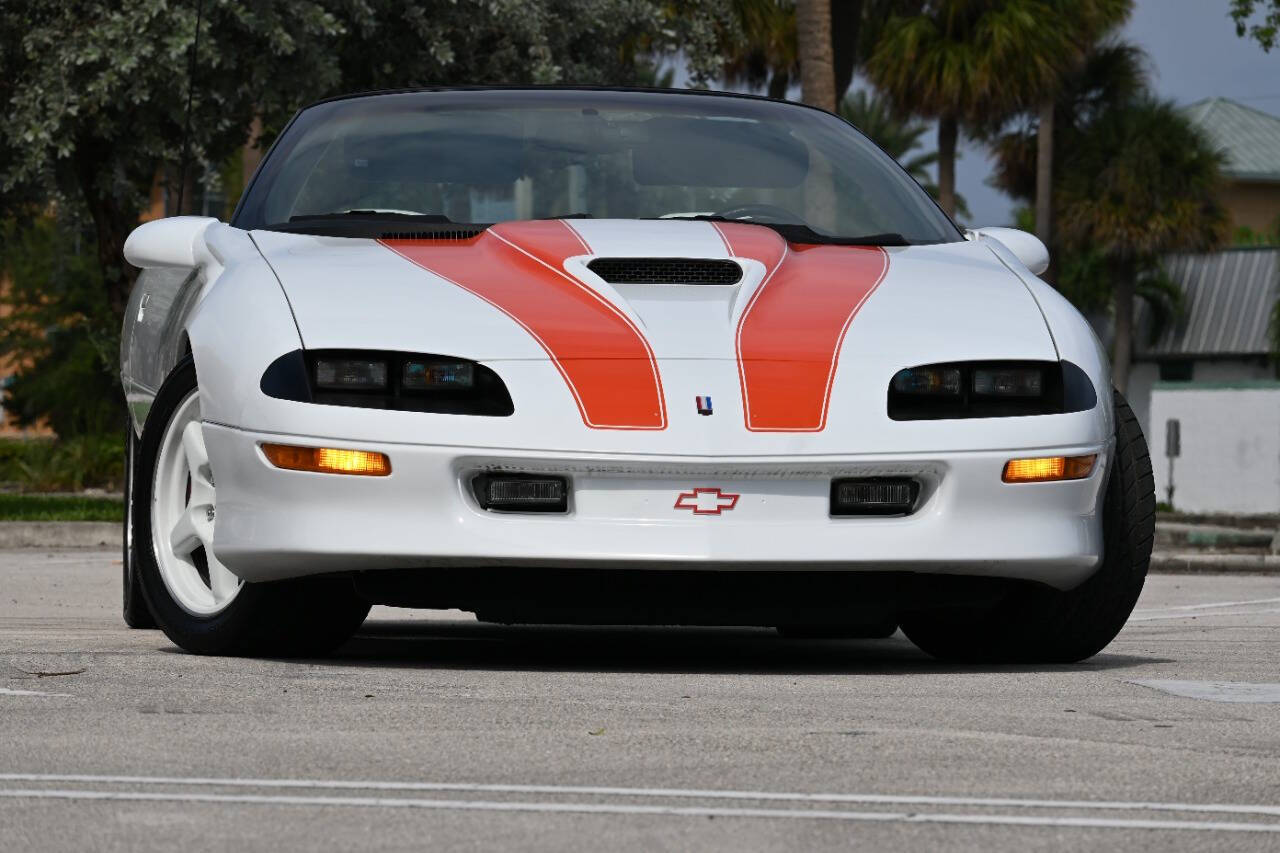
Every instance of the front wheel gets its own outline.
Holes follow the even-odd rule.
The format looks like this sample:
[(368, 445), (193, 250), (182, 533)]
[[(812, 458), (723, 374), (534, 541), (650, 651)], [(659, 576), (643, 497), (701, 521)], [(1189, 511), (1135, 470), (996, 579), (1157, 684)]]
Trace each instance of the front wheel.
[(205, 446), (195, 366), (189, 356), (172, 372), (155, 399), (138, 448), (136, 472), (133, 479), (134, 557), (136, 572), (156, 620), (170, 640), (187, 651), (203, 654), (304, 656), (328, 653), (347, 640), (363, 621), (369, 609), (346, 578), (315, 578), (260, 584), (245, 583), (219, 560), (213, 550), (217, 503), (216, 481)]
[(931, 656), (950, 661), (1054, 663), (1076, 662), (1092, 656), (1109, 644), (1123, 627), (1138, 600), (1147, 572), (1153, 543), (1156, 499), (1149, 451), (1135, 415), (1119, 392), (1114, 392), (1115, 446), (1103, 507), (1104, 553), (1099, 569), (1081, 585), (1065, 592), (1040, 586), (1017, 593), (993, 608), (979, 610), (956, 608), (904, 614), (901, 627), (910, 640)]

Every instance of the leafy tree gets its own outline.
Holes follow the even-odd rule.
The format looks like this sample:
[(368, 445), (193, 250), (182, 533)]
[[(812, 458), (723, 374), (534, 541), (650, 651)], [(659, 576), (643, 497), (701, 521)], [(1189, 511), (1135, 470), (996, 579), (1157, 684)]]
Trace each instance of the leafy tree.
[(1115, 331), (1113, 345), (1113, 379), (1122, 392), (1127, 387), (1133, 327), (1133, 310), (1137, 284), (1164, 253), (1172, 251), (1204, 251), (1216, 247), (1225, 236), (1227, 216), (1219, 201), (1221, 156), (1172, 104), (1144, 96), (1102, 110), (1074, 140), (1062, 159), (1062, 173), (1056, 188), (1056, 206), (1063, 242), (1078, 253), (1096, 253), (1112, 299)]
[[(1266, 52), (1275, 47), (1280, 39), (1280, 0), (1230, 0), (1230, 15), (1235, 23), (1237, 34), (1241, 37), (1248, 36), (1257, 42)], [(1259, 23), (1249, 23), (1256, 10), (1262, 10), (1264, 19)]]
[[(844, 98), (838, 111), (840, 116), (855, 126), (891, 156), (936, 199), (939, 191), (928, 172), (928, 168), (937, 162), (937, 151), (915, 151), (922, 146), (921, 137), (928, 131), (928, 125), (921, 120), (898, 117), (884, 97), (866, 90), (858, 90)], [(956, 194), (957, 213), (962, 218), (968, 218), (970, 214), (963, 197)]]
[[(251, 128), (262, 127), (257, 144), (267, 144), (299, 106), (321, 97), (347, 91), (435, 84), (517, 82), (639, 83), (655, 79), (657, 59), (681, 50), (694, 81), (704, 80), (724, 64), (716, 49), (729, 17), (726, 0), (698, 0), (673, 5), (662, 0), (491, 0), (463, 3), (446, 0), (183, 0), (2, 0), (0, 8), (0, 219), (28, 223), (54, 209), (66, 236), (87, 227), (102, 301), (68, 310), (64, 317), (84, 313), (96, 330), (117, 328), (137, 272), (122, 261), (122, 243), (138, 222), (159, 175), (172, 195), (183, 154), (188, 90), (192, 90), (190, 160), (194, 163), (224, 164), (248, 142)], [(54, 398), (38, 390), (76, 387), (60, 380), (55, 364), (80, 372), (91, 361), (84, 336), (73, 339), (59, 332), (43, 343), (27, 340), (42, 367), (22, 373), (13, 392), (27, 418), (55, 409)], [(0, 253), (7, 255), (29, 234), (11, 227), (0, 238)], [(195, 49), (198, 12), (202, 11), (198, 53)]]
[(191, 63), (199, 0), (175, 6), (166, 0), (5, 0), (0, 10), (0, 138), (0, 216), (23, 213), (53, 197), (82, 207), (93, 225), (109, 307), (120, 316), (136, 273), (121, 262), (120, 249), (144, 206), (160, 166), (175, 167), (182, 155), (189, 72), (193, 67), (192, 160), (220, 164), (247, 141), (253, 120), (260, 117), (269, 137), (299, 105), (328, 94), (363, 89), (449, 83), (528, 82), (631, 83), (651, 73), (648, 57), (682, 47), (695, 79), (703, 79), (722, 64), (715, 50), (718, 29), (728, 14), (716, 0), (682, 3), (677, 9), (657, 0), (500, 0), (462, 4), (445, 0), (415, 3), (372, 0), (205, 0), (199, 53)]
[[(729, 85), (744, 85), (753, 90), (764, 89), (771, 98), (786, 98), (790, 85), (800, 77), (796, 38), (796, 0), (729, 0), (737, 27), (724, 31), (720, 48), (726, 58), (722, 76)], [(836, 102), (843, 100), (857, 70), (869, 54), (884, 25), (893, 14), (906, 15), (917, 13), (923, 0), (830, 0), (830, 25)]]
[(1054, 26), (1061, 27), (1070, 39), (1056, 78), (1049, 80), (1046, 89), (1040, 93), (1038, 104), (1035, 211), (1035, 233), (1047, 246), (1052, 242), (1052, 169), (1054, 149), (1054, 120), (1056, 115), (1058, 95), (1063, 92), (1087, 55), (1104, 33), (1118, 26), (1130, 15), (1133, 0), (1057, 0)]
[(9, 388), (4, 404), (20, 425), (31, 426), (43, 419), (63, 438), (118, 429), (125, 416), (117, 379), (119, 331), (115, 319), (108, 309), (99, 267), (92, 254), (76, 252), (76, 243), (90, 244), (91, 237), (76, 232), (74, 224), (44, 216), (22, 227), (10, 220), (0, 230), (6, 248), (0, 268), (0, 279), (6, 283), (1, 296), (11, 311), (0, 325), (0, 351), (18, 355), (26, 364)]
[(927, 0), (921, 14), (911, 17), (895, 16), (888, 21), (865, 67), (873, 83), (890, 97), (898, 110), (938, 120), (938, 177), (940, 205), (949, 213), (955, 213), (955, 162), (958, 136), (962, 125), (974, 129), (989, 127), (1033, 101), (1053, 84), (1075, 51), (1067, 29), (1056, 25), (1057, 6), (1050, 0)]

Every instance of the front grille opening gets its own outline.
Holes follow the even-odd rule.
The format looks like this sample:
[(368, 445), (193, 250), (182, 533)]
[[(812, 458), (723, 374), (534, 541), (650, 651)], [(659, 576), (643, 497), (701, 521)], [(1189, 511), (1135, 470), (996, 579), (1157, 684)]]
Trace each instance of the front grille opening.
[(909, 515), (914, 511), (921, 484), (910, 478), (875, 477), (871, 478), (847, 478), (833, 480), (831, 485), (830, 514), (834, 516), (880, 516)]
[(472, 482), (475, 497), (482, 508), (489, 511), (523, 513), (565, 513), (568, 509), (568, 483), (565, 477), (517, 473), (495, 473), (477, 474)]
[(730, 285), (738, 283), (742, 277), (742, 268), (735, 261), (710, 259), (664, 258), (596, 258), (586, 265), (592, 272), (610, 284), (674, 284), (697, 285)]

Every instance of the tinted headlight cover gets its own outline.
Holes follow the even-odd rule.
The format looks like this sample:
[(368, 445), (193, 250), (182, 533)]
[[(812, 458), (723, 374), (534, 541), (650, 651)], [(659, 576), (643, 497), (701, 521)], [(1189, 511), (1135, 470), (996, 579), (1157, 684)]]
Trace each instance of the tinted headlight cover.
[[(1072, 362), (984, 361), (944, 363), (915, 366), (901, 370), (890, 379), (887, 398), (888, 416), (894, 420), (916, 420), (1002, 417), (1053, 414), (1088, 410), (1097, 405), (1097, 393), (1085, 372)], [(918, 377), (957, 377), (954, 382), (920, 381)]]
[(360, 350), (295, 350), (276, 359), (263, 374), (260, 384), (262, 392), (274, 398), (310, 403), (406, 411), (503, 417), (513, 414), (514, 406), (505, 384), (493, 370), (479, 363), (446, 355)]

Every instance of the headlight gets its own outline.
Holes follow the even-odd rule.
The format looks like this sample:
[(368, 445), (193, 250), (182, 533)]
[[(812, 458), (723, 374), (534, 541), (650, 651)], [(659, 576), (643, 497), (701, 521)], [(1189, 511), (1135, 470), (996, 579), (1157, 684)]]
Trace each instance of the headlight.
[(475, 383), (474, 364), (470, 362), (434, 360), (413, 360), (404, 362), (402, 374), (402, 387), (409, 391), (419, 391), (449, 389), (468, 389), (473, 387)]
[(1087, 375), (1071, 362), (999, 361), (993, 362), (960, 362), (915, 366), (897, 371), (889, 382), (887, 414), (893, 420), (913, 420), (1004, 417), (1086, 411), (1097, 405), (1097, 396)]
[(973, 392), (977, 395), (1011, 397), (1040, 397), (1044, 390), (1043, 371), (1039, 369), (1021, 368), (978, 368), (973, 370)]
[(437, 354), (358, 350), (296, 350), (279, 357), (267, 367), (260, 382), (261, 392), (273, 398), (307, 403), (416, 412), (499, 417), (510, 416), (514, 410), (512, 399), (502, 379), (489, 367), (466, 359)]
[(387, 364), (385, 360), (342, 358), (317, 358), (315, 362), (315, 383), (317, 388), (328, 390), (348, 390), (365, 391), (382, 390), (387, 387)]
[(899, 371), (893, 378), (893, 389), (901, 394), (934, 394), (957, 395), (961, 394), (961, 373), (958, 368), (941, 366), (927, 366)]

